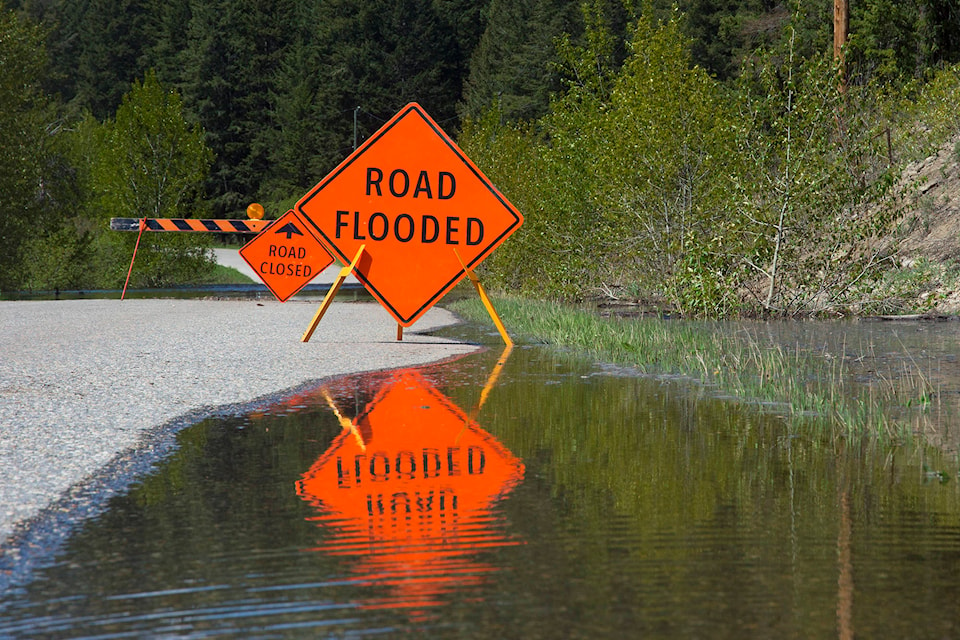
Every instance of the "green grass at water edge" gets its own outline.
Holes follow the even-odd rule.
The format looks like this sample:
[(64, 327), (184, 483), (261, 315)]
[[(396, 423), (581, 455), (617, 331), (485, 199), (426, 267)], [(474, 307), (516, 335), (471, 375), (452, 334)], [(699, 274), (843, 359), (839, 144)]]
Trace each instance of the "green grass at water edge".
[(217, 264), (213, 266), (213, 270), (209, 276), (202, 279), (198, 284), (210, 285), (211, 284), (227, 285), (238, 284), (250, 284), (255, 282), (235, 269)]
[[(525, 341), (541, 342), (580, 351), (598, 360), (633, 367), (646, 374), (687, 376), (747, 402), (755, 402), (790, 415), (840, 425), (844, 431), (886, 438), (908, 438), (914, 430), (908, 423), (923, 411), (923, 399), (933, 395), (928, 381), (920, 373), (909, 371), (904, 376), (879, 380), (878, 384), (854, 387), (847, 379), (844, 358), (828, 359), (800, 349), (794, 351), (758, 338), (747, 329), (724, 328), (707, 321), (678, 321), (655, 318), (621, 319), (600, 317), (594, 310), (510, 297), (497, 297), (493, 303), (509, 332)], [(476, 298), (453, 302), (447, 307), (466, 318), (478, 322), (489, 322), (489, 316)]]

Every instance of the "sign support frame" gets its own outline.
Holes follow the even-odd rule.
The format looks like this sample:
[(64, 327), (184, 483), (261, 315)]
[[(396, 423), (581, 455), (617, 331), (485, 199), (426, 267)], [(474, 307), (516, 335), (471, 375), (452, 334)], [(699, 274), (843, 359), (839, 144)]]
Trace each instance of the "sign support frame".
[[(111, 230), (118, 231), (137, 231), (138, 235), (120, 300), (123, 301), (128, 287), (139, 246), (144, 231), (157, 232), (203, 232), (257, 234), (265, 228), (271, 221), (262, 220), (264, 209), (255, 203), (248, 207), (249, 219), (219, 219), (215, 220), (152, 218), (110, 218)], [(259, 206), (259, 212), (252, 207)]]
[(502, 322), (486, 292), (473, 270), (466, 266), (456, 249), (452, 249), (477, 292), (483, 304), (504, 342), (507, 347), (513, 347), (514, 343), (508, 334)]
[(342, 268), (338, 275), (314, 316), (300, 341), (305, 343), (309, 341), (326, 312), (332, 303), (338, 291), (347, 277), (351, 274), (356, 267), (366, 248), (365, 242), (360, 247), (350, 264)]

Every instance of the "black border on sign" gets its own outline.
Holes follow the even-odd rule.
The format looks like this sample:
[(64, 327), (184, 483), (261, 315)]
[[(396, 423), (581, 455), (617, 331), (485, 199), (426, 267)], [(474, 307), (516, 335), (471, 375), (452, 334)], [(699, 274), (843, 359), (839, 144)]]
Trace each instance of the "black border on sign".
[[(345, 265), (349, 264), (353, 258), (344, 254), (340, 249), (319, 227), (302, 208), (358, 159), (397, 124), (412, 112), (416, 112), (422, 119), (514, 218), (513, 222), (470, 262), (466, 266), (470, 269), (487, 257), (497, 245), (521, 223), (521, 215), (473, 164), (447, 134), (434, 122), (418, 103), (411, 103), (402, 109), (387, 123), (329, 174), (303, 198), (296, 204), (296, 208), (301, 217), (309, 223), (324, 240), (326, 244), (334, 249)], [(395, 318), (400, 319), (401, 323), (409, 326), (431, 307), (465, 275), (465, 271), (461, 268), (454, 277), (449, 280), (419, 308), (406, 318), (378, 291), (357, 268), (353, 273), (374, 296), (384, 304)]]
[[(272, 221), (265, 227), (252, 239), (239, 250), (240, 255), (253, 271), (259, 274), (255, 265), (249, 261), (243, 253), (243, 249), (247, 246), (255, 242), (270, 230), (280, 221), (290, 213), (296, 221), (303, 223), (302, 216), (292, 209), (286, 212), (276, 219)], [(284, 303), (295, 295), (300, 291), (312, 280), (335, 261), (323, 244), (318, 242), (321, 248), (327, 255), (330, 261), (324, 268), (318, 271), (315, 275), (304, 282), (285, 298), (281, 298), (270, 283), (261, 276), (261, 281), (280, 303)], [(304, 222), (304, 227), (309, 232)]]

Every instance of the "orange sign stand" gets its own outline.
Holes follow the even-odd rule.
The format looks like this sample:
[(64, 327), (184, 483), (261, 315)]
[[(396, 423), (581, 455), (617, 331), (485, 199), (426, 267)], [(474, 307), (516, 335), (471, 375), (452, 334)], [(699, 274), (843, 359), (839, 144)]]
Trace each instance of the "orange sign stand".
[(348, 265), (342, 268), (336, 279), (329, 290), (307, 329), (300, 340), (305, 343), (310, 339), (322, 318), (325, 314), (346, 278), (350, 273), (354, 271), (365, 251), (365, 245), (361, 245), (353, 258)]
[(300, 290), (313, 278), (333, 263), (333, 259), (320, 242), (315, 239), (295, 211), (290, 210), (272, 222), (259, 234), (239, 250), (240, 255), (258, 275), (280, 302), (284, 302)]
[(464, 270), (468, 276), (477, 292), (484, 306), (494, 323), (504, 342), (508, 348), (513, 346), (514, 343), (508, 334), (500, 318), (475, 273), (464, 264), (459, 254), (455, 251), (457, 258), (463, 266)]
[(299, 201), (295, 207), (325, 246), (345, 263), (364, 245), (367, 257), (355, 266), (354, 275), (397, 321), (401, 327), (410, 326), (447, 293), (523, 223), (523, 217), (417, 103), (408, 104)]

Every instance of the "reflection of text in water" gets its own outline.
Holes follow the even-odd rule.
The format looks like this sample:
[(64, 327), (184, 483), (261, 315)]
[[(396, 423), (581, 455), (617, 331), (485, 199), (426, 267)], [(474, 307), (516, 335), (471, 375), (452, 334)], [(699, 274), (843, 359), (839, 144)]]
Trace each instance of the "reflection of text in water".
[(411, 451), (400, 451), (394, 457), (383, 451), (370, 455), (362, 454), (353, 456), (353, 464), (344, 464), (344, 456), (337, 456), (337, 487), (343, 489), (347, 489), (360, 486), (367, 482), (389, 482), (393, 478), (401, 480), (413, 480), (418, 477), (425, 479), (460, 476), (463, 458), (467, 459), (465, 466), (467, 475), (478, 475), (483, 473), (486, 463), (486, 456), (483, 448), (478, 446), (468, 446), (464, 455), (461, 447), (447, 447), (444, 458), (438, 449), (426, 447), (422, 448), (422, 463), (418, 469), (417, 461), (420, 456)]

